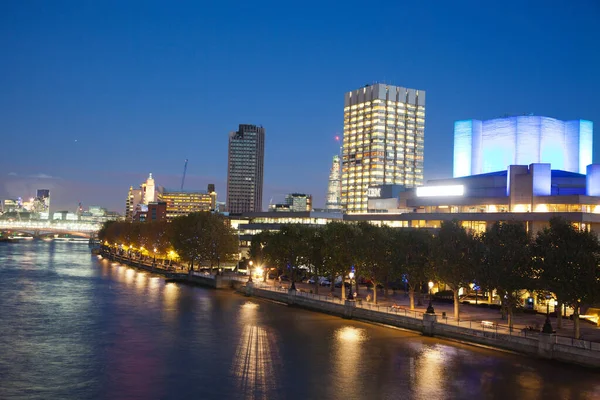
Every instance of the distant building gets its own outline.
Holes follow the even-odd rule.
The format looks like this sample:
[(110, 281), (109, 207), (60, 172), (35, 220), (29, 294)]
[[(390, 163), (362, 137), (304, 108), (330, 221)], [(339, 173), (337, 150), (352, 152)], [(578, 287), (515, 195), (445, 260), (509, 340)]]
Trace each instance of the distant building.
[(159, 196), (156, 185), (151, 172), (148, 179), (141, 185), (142, 193), (142, 202), (147, 205), (153, 202), (156, 202)]
[(332, 166), (331, 166), (329, 178), (327, 195), (325, 209), (333, 211), (338, 211), (342, 209), (341, 198), (341, 191), (340, 168), (340, 158), (337, 154), (333, 158)]
[(134, 215), (133, 220), (137, 222), (144, 222), (163, 221), (167, 219), (167, 202), (151, 202), (138, 210)]
[(346, 93), (344, 105), (344, 128), (342, 158), (341, 203), (346, 212), (351, 213), (367, 212), (368, 205), (367, 188), (372, 185), (396, 184), (411, 187), (421, 186), (423, 181), (425, 106), (425, 91), (418, 90), (384, 84), (374, 84)]
[[(169, 190), (157, 185), (150, 174), (148, 179), (137, 189), (130, 187), (127, 199), (126, 206), (125, 219), (129, 221), (138, 220), (146, 220), (145, 214), (150, 212), (149, 220), (154, 220), (152, 214), (152, 207), (157, 207), (155, 204), (165, 203), (165, 218), (169, 221), (179, 216), (187, 215), (194, 212), (209, 211), (215, 211), (217, 207), (217, 195), (214, 184), (208, 184), (207, 191), (191, 191)], [(161, 218), (162, 206), (158, 206), (158, 211), (157, 218)], [(137, 218), (136, 214), (141, 214)]]
[(227, 208), (230, 213), (257, 212), (261, 211), (262, 207), (264, 164), (264, 154), (265, 128), (257, 126), (240, 124), (238, 131), (229, 133), (228, 160), (227, 183)]
[(505, 170), (511, 165), (528, 165), (534, 163), (550, 163), (554, 169), (585, 174), (587, 165), (592, 164), (593, 132), (593, 122), (584, 120), (563, 121), (552, 118), (539, 116), (516, 116), (482, 121), (473, 119), (456, 121), (454, 127), (454, 177), (468, 176)]
[(291, 211), (295, 212), (299, 212), (310, 211), (312, 210), (312, 197), (313, 196), (299, 193), (292, 193), (287, 195), (285, 199), (285, 203), (289, 206)]
[(50, 209), (50, 189), (38, 189), (36, 192), (36, 197), (34, 200), (34, 211), (40, 213), (49, 213)]
[(269, 208), (268, 211), (271, 212), (290, 212), (291, 210), (290, 206), (289, 204), (281, 203), (277, 203), (273, 204), (269, 204)]
[(130, 186), (126, 202), (125, 213), (125, 220), (131, 221), (135, 212), (137, 209), (139, 204), (143, 204), (143, 198), (142, 189), (134, 189), (133, 186)]
[(187, 215), (194, 212), (207, 211), (215, 211), (217, 207), (217, 195), (214, 184), (208, 184), (208, 191), (187, 191), (183, 192), (179, 191), (169, 191), (165, 190), (162, 192), (160, 197), (162, 201), (166, 203), (166, 218), (170, 221), (175, 217)]

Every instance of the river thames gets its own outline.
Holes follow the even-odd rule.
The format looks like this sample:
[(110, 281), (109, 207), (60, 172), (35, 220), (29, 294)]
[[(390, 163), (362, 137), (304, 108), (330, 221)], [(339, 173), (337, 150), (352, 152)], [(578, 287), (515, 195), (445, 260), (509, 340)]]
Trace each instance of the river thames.
[(22, 241), (0, 244), (0, 399), (390, 399), (600, 399), (600, 378), (594, 371), (426, 337), (411, 332), (372, 325), (248, 298), (228, 291), (219, 291), (164, 282), (163, 278), (105, 261), (91, 255), (86, 244), (67, 242)]

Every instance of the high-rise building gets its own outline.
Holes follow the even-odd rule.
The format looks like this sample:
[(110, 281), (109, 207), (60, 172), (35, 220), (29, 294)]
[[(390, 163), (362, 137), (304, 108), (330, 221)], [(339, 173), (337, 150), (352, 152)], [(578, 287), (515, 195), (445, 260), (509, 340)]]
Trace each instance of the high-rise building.
[(383, 84), (376, 84), (346, 93), (344, 107), (344, 128), (342, 158), (341, 204), (347, 213), (368, 212), (368, 203), (367, 188), (374, 185), (397, 184), (407, 187), (423, 185), (424, 134), (425, 114), (425, 91)]
[(143, 196), (142, 189), (134, 189), (133, 186), (130, 186), (127, 197), (126, 201), (125, 214), (125, 219), (129, 221), (133, 219), (135, 213), (138, 207), (138, 205), (143, 204)]
[(261, 126), (239, 124), (239, 131), (229, 133), (228, 164), (227, 187), (227, 209), (231, 213), (258, 212), (262, 211), (262, 201), (264, 166), (264, 151), (265, 129)]
[(327, 196), (326, 201), (325, 209), (330, 210), (341, 210), (342, 207), (341, 202), (341, 191), (340, 168), (340, 158), (337, 154), (333, 158), (332, 166), (330, 171)]
[(548, 163), (555, 169), (585, 174), (587, 165), (592, 164), (593, 130), (593, 122), (585, 120), (562, 121), (552, 118), (528, 115), (493, 119), (484, 121), (478, 120), (466, 120), (456, 121), (454, 127), (454, 164), (453, 177), (459, 177), (506, 170), (509, 165), (527, 165), (535, 163)]

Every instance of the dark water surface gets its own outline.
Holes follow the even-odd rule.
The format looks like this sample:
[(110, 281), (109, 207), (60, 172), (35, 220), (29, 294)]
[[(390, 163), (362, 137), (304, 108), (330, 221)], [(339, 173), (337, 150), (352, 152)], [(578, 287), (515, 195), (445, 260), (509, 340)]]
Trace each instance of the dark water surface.
[(244, 297), (233, 293), (165, 283), (162, 278), (90, 256), (88, 245), (77, 243), (28, 241), (17, 243), (0, 243), (0, 399), (405, 399), (585, 399), (600, 398), (600, 375), (593, 371), (425, 337), (409, 332), (375, 326)]

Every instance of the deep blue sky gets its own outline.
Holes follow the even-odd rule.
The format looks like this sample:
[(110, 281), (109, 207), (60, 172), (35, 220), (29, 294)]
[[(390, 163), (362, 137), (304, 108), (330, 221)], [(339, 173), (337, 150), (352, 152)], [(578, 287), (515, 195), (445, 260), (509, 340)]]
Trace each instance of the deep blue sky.
[[(73, 208), (80, 200), (85, 207), (95, 204), (122, 212), (128, 187), (139, 185), (151, 171), (160, 185), (179, 188), (185, 158), (189, 159), (186, 189), (205, 189), (208, 182), (216, 183), (220, 201), (225, 199), (228, 133), (240, 123), (262, 124), (266, 129), (265, 172), (265, 204), (292, 191), (313, 193), (316, 207), (324, 203), (331, 157), (338, 150), (333, 137), (343, 131), (343, 93), (373, 82), (383, 82), (427, 91), (425, 143), (425, 179), (448, 177), (452, 174), (453, 121), (468, 118), (486, 119), (507, 114), (533, 113), (564, 119), (590, 119), (600, 128), (600, 3), (595, 0), (560, 1), (542, 0), (390, 2), (257, 2), (196, 1), (186, 2), (114, 1), (0, 1), (0, 198), (31, 196), (36, 188), (51, 187), (54, 208)], [(594, 161), (598, 161), (599, 141), (596, 134)]]

